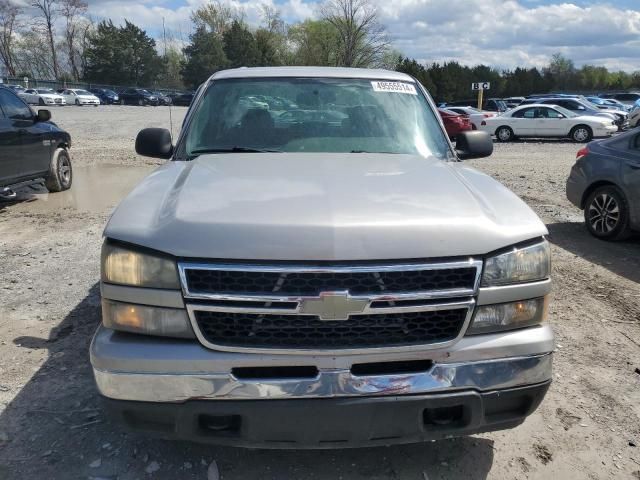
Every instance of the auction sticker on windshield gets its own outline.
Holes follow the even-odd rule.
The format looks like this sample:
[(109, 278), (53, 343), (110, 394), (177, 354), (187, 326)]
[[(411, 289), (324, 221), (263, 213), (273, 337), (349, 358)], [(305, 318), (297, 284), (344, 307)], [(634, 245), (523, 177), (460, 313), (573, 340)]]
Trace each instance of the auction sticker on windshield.
[(400, 82), (378, 81), (373, 81), (371, 82), (374, 92), (385, 92), (400, 93), (416, 95), (418, 94), (414, 85), (407, 83)]

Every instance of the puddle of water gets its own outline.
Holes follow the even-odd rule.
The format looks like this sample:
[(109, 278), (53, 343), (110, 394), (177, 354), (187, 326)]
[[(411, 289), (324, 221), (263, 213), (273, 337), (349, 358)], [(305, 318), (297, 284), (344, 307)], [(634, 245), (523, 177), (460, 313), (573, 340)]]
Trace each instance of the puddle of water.
[(147, 165), (139, 166), (107, 165), (82, 166), (74, 167), (73, 174), (73, 183), (71, 189), (63, 192), (50, 193), (44, 188), (37, 187), (36, 189), (29, 187), (17, 191), (17, 197), (12, 201), (19, 210), (25, 208), (32, 212), (51, 212), (66, 208), (71, 208), (80, 212), (102, 212), (106, 209), (115, 207), (133, 188), (137, 184), (157, 167)]

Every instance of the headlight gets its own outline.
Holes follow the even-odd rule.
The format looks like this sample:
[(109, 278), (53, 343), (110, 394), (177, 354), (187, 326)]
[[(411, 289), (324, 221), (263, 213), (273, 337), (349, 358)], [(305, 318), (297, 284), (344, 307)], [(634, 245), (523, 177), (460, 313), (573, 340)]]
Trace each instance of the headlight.
[(103, 299), (102, 304), (102, 318), (104, 326), (111, 329), (149, 335), (185, 338), (196, 338), (185, 310), (124, 303)]
[(547, 297), (543, 297), (534, 299), (502, 304), (488, 305), (478, 307), (476, 311), (472, 322), (467, 332), (468, 335), (491, 333), (533, 326), (541, 323), (546, 319), (547, 303)]
[(513, 247), (510, 251), (488, 258), (485, 262), (484, 270), (481, 283), (482, 287), (505, 285), (517, 283), (531, 282), (548, 278), (550, 274), (550, 250), (548, 242), (545, 240), (536, 244), (524, 247)]
[(180, 284), (177, 271), (176, 263), (170, 259), (130, 250), (122, 247), (105, 242), (102, 248), (101, 268), (103, 281), (111, 283), (143, 287), (166, 289), (180, 289)]

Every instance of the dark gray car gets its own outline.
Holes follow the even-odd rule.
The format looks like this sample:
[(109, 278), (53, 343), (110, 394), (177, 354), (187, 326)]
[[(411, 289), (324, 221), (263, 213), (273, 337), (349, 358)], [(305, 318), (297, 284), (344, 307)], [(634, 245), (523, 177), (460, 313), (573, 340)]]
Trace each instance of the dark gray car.
[(633, 230), (640, 231), (640, 131), (634, 130), (613, 138), (591, 143), (578, 152), (577, 160), (571, 171), (566, 188), (567, 198), (576, 206), (583, 209), (587, 228), (596, 237), (609, 240), (621, 240), (629, 237)]

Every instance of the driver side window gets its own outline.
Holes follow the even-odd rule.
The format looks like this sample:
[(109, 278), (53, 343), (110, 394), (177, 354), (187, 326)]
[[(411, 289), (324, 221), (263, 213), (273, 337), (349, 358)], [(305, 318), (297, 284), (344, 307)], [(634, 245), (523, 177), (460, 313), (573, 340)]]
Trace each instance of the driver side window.
[(540, 109), (542, 110), (542, 116), (546, 118), (552, 118), (554, 119), (559, 118), (563, 118), (563, 115), (559, 112), (553, 109), (549, 108)]
[(5, 90), (0, 90), (0, 105), (6, 116), (7, 117), (14, 120), (33, 120), (33, 114), (30, 108), (21, 100), (16, 96)]

